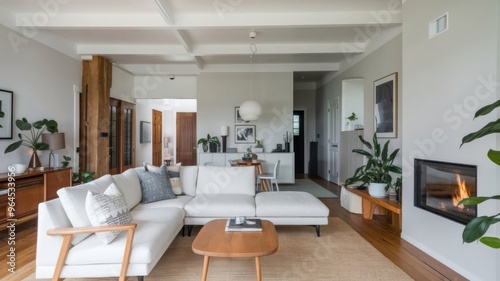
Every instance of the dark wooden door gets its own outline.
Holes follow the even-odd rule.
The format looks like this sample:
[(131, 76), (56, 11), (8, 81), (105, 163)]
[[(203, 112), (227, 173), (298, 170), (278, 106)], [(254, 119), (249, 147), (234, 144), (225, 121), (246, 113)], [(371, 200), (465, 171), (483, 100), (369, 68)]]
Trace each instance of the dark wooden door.
[(153, 122), (152, 127), (153, 127), (152, 138), (152, 164), (156, 166), (161, 166), (162, 162), (162, 112), (153, 109), (153, 113), (152, 118)]
[(109, 174), (116, 174), (120, 173), (120, 158), (122, 154), (120, 152), (120, 137), (121, 133), (120, 118), (121, 114), (120, 113), (120, 100), (115, 99), (110, 97), (110, 120), (109, 143)]
[(305, 142), (304, 129), (304, 110), (295, 110), (293, 116), (293, 142), (295, 157), (295, 173), (304, 173), (304, 162), (305, 158), (304, 147)]
[(177, 116), (176, 129), (176, 163), (182, 162), (182, 165), (186, 166), (189, 165), (197, 165), (196, 134), (196, 113), (192, 112), (178, 112), (176, 118)]
[(121, 157), (120, 172), (124, 172), (127, 169), (135, 167), (135, 148), (136, 144), (135, 139), (135, 104), (130, 103), (122, 101), (120, 105), (122, 117), (120, 118), (122, 131), (120, 138), (121, 151), (122, 155)]

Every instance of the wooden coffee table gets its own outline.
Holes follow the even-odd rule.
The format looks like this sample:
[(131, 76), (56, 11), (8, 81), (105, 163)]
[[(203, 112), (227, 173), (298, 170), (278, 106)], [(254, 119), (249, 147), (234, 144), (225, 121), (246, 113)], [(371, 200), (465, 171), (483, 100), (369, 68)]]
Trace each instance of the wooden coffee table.
[(225, 232), (225, 226), (228, 219), (219, 219), (208, 222), (200, 231), (196, 237), (192, 245), (193, 252), (200, 255), (204, 255), (204, 259), (202, 281), (207, 279), (210, 257), (229, 257), (233, 258), (246, 257), (255, 257), (257, 280), (261, 280), (261, 272), (260, 257), (272, 254), (276, 252), (278, 248), (278, 239), (275, 227), (270, 221), (262, 220), (262, 231), (254, 232), (240, 231), (242, 232)]

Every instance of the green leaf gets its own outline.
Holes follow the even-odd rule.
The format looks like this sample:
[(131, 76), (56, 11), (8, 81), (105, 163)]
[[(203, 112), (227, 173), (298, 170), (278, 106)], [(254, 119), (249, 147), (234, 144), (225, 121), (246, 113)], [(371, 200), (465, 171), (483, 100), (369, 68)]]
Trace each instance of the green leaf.
[(361, 149), (353, 149), (352, 151), (353, 153), (357, 153), (367, 157), (369, 158), (373, 158), (372, 157), (371, 153)]
[(379, 157), (380, 155), (380, 143), (379, 145), (378, 140), (375, 132), (373, 138), (374, 155), (375, 157)]
[(46, 127), (48, 132), (53, 133), (59, 132), (58, 131), (58, 123), (54, 120), (48, 120), (44, 119), (44, 123)]
[(381, 156), (383, 162), (384, 160), (384, 162), (387, 161), (388, 149), (389, 141), (387, 141), (384, 145)]
[(66, 161), (70, 161), (71, 159), (71, 157), (67, 156), (63, 156), (64, 160)]
[(500, 100), (497, 101), (489, 105), (483, 107), (478, 110), (475, 114), (474, 118), (476, 118), (480, 116), (483, 116), (489, 113), (495, 109), (496, 108), (500, 106)]
[(500, 249), (500, 238), (494, 237), (482, 237), (480, 240), (480, 242), (492, 248), (499, 249)]
[(495, 164), (500, 165), (500, 151), (497, 151), (490, 149), (487, 155), (490, 160), (495, 163)]
[(473, 197), (462, 199), (462, 200), (458, 202), (458, 205), (462, 204), (467, 205), (476, 205), (481, 203), (487, 200), (493, 199), (496, 200), (500, 200), (500, 195), (494, 195), (496, 196), (486, 197)]
[(0, 112), (0, 118), (4, 117), (5, 115), (5, 113), (1, 111)]
[(482, 237), (487, 231), (492, 222), (493, 218), (494, 217), (482, 216), (481, 217), (477, 217), (471, 220), (466, 226), (462, 234), (463, 241), (467, 243), (470, 243), (475, 241)]
[(371, 150), (372, 149), (372, 145), (368, 142), (360, 135), (361, 136), (358, 136), (361, 142), (367, 147)]
[(39, 120), (41, 121), (37, 121), (32, 124), (34, 128), (38, 129), (38, 130), (42, 129), (42, 128), (45, 124), (44, 120)]
[(11, 144), (5, 149), (4, 153), (8, 153), (13, 151), (19, 148), (21, 145), (23, 141), (24, 140), (20, 140)]
[(34, 147), (37, 150), (47, 150), (49, 147), (49, 145), (45, 143), (41, 142), (39, 143), (34, 144), (33, 148)]
[(18, 119), (15, 123), (17, 128), (21, 130), (22, 131), (27, 131), (31, 130), (32, 127), (30, 123), (29, 124), (25, 118), (21, 119), (23, 120)]
[(493, 133), (500, 133), (500, 119), (497, 120), (489, 123), (479, 130), (475, 132), (469, 134), (463, 137), (462, 140), (460, 147), (464, 144), (470, 142), (474, 140)]

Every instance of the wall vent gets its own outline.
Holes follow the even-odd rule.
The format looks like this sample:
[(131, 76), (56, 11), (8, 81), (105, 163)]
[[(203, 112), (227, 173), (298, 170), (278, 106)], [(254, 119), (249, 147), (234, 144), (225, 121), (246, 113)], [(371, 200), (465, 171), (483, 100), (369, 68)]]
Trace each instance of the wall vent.
[(429, 39), (430, 39), (447, 30), (448, 30), (448, 13), (445, 13), (445, 14), (430, 22), (429, 25)]

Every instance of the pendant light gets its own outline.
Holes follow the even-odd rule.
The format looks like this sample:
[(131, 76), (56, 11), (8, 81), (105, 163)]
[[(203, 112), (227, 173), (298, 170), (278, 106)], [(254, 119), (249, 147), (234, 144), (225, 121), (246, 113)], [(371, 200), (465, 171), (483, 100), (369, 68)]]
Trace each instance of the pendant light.
[[(243, 102), (240, 106), (239, 113), (242, 119), (247, 122), (252, 121), (258, 120), (262, 112), (262, 107), (259, 102), (252, 99)], [(250, 49), (252, 54), (251, 57), (251, 96), (253, 99), (253, 57), (257, 51), (257, 47), (254, 43), (250, 43)], [(253, 30), (249, 35), (252, 40), (256, 37), (256, 34)]]

